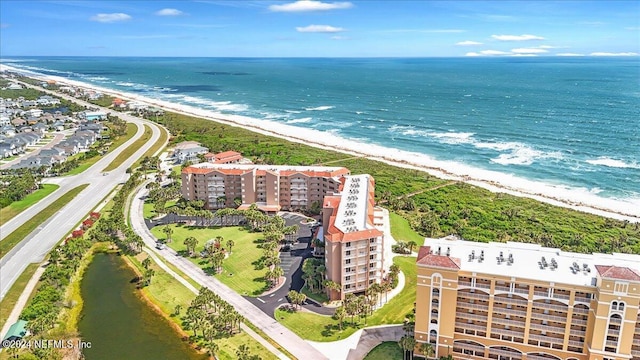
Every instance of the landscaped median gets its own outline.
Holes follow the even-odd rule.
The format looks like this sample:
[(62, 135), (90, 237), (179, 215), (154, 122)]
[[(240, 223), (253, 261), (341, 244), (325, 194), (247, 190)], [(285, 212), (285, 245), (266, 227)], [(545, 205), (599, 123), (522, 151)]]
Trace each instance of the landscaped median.
[(116, 157), (103, 171), (111, 171), (119, 167), (125, 161), (129, 158), (139, 149), (147, 142), (148, 142), (152, 135), (152, 130), (150, 126), (144, 124), (144, 133), (140, 138), (136, 140), (119, 154)]
[[(266, 269), (259, 264), (264, 252), (258, 247), (262, 242), (263, 234), (249, 231), (242, 227), (198, 227), (172, 224), (167, 226), (171, 230), (170, 241), (166, 241), (167, 245), (180, 254), (187, 257), (187, 248), (183, 241), (189, 237), (194, 237), (197, 241), (195, 248), (196, 255), (203, 251), (206, 243), (221, 236), (221, 246), (227, 250), (227, 241), (232, 239), (234, 243), (230, 253), (222, 262), (222, 272), (215, 275), (220, 281), (241, 295), (258, 296), (267, 290), (267, 283), (264, 278)], [(188, 259), (208, 273), (212, 271), (212, 263), (201, 257), (194, 258), (190, 257)], [(166, 225), (151, 228), (152, 234), (158, 239), (167, 240)]]
[(59, 186), (54, 184), (42, 184), (41, 188), (27, 195), (21, 200), (13, 202), (9, 205), (0, 209), (0, 218), (4, 224), (5, 223), (39, 201), (41, 200), (59, 188)]
[(8, 252), (32, 232), (39, 226), (46, 221), (74, 198), (90, 184), (84, 184), (72, 189), (57, 200), (14, 231), (6, 237), (0, 241), (0, 258)]
[(144, 158), (154, 156), (159, 150), (163, 148), (163, 147), (167, 141), (169, 136), (168, 131), (161, 126), (157, 125), (160, 130), (160, 136), (158, 140), (135, 162), (132, 166), (134, 169), (139, 166)]
[(278, 308), (275, 313), (275, 319), (304, 339), (321, 342), (328, 342), (343, 339), (351, 335), (357, 330), (365, 327), (386, 324), (402, 324), (407, 314), (412, 312), (416, 294), (416, 279), (417, 271), (415, 257), (396, 256), (393, 262), (399, 266), (405, 277), (405, 285), (401, 292), (394, 297), (384, 306), (366, 318), (366, 324), (363, 318), (354, 317), (353, 323), (351, 317), (345, 317), (341, 331), (340, 322), (332, 317), (320, 315), (305, 311), (294, 312)]

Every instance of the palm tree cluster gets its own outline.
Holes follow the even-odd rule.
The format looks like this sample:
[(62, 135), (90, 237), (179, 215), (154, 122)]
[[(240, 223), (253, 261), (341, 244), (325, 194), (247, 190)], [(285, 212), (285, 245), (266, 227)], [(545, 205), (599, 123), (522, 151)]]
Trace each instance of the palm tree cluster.
[(413, 250), (417, 245), (418, 244), (414, 241), (405, 242), (403, 241), (398, 241), (396, 244), (392, 245), (392, 251), (396, 253), (403, 254), (410, 254), (414, 251)]
[(155, 270), (151, 269), (150, 267), (151, 263), (151, 259), (147, 256), (141, 263), (142, 266), (144, 270), (140, 284), (142, 287), (150, 285), (151, 281), (151, 279), (155, 274)]
[[(346, 317), (350, 317), (351, 321), (350, 322), (352, 326), (356, 326), (360, 325), (360, 319), (364, 318), (364, 324), (366, 325), (367, 317), (373, 312), (375, 301), (370, 295), (364, 295), (356, 296), (353, 294), (347, 294), (343, 301), (343, 305), (337, 308), (334, 313), (334, 318), (339, 321), (340, 330), (342, 330), (344, 321)], [(355, 319), (359, 319), (356, 323)]]
[(184, 328), (194, 330), (193, 340), (201, 339), (211, 355), (215, 357), (215, 353), (219, 350), (218, 346), (215, 342), (216, 339), (230, 337), (241, 331), (241, 323), (245, 320), (233, 307), (219, 296), (206, 287), (202, 287), (197, 296), (193, 299), (182, 318)]
[(321, 293), (324, 289), (323, 287), (325, 283), (324, 281), (326, 269), (323, 259), (312, 258), (308, 258), (304, 260), (302, 267), (303, 275), (302, 276), (306, 283), (307, 288), (313, 293)]
[(40, 186), (40, 182), (42, 177), (25, 169), (20, 169), (13, 175), (3, 176), (0, 180), (0, 207), (5, 207), (13, 202), (21, 200), (27, 195), (38, 189)]
[(153, 204), (155, 212), (159, 215), (165, 214), (166, 212), (165, 208), (168, 201), (180, 197), (180, 192), (179, 183), (174, 182), (169, 186), (163, 187), (157, 182), (152, 182), (147, 185), (147, 187), (149, 190), (148, 200)]
[(258, 355), (252, 355), (248, 346), (244, 344), (241, 344), (236, 351), (236, 358), (239, 360), (259, 360), (263, 359)]
[(413, 359), (413, 353), (416, 346), (416, 341), (414, 337), (415, 323), (415, 304), (412, 312), (406, 315), (403, 325), (403, 330), (405, 331), (405, 335), (399, 340), (398, 344), (403, 350), (403, 359), (407, 358), (407, 354), (409, 355), (408, 359)]
[(223, 260), (225, 259), (225, 253), (222, 247), (223, 237), (218, 235), (216, 238), (208, 241), (205, 245), (203, 256), (211, 263), (211, 267), (214, 274), (216, 274), (221, 271), (222, 267)]
[(290, 303), (294, 305), (294, 309), (296, 309), (296, 307), (299, 307), (306, 301), (307, 297), (305, 294), (297, 292), (298, 291), (292, 290), (288, 292), (287, 296), (290, 302)]

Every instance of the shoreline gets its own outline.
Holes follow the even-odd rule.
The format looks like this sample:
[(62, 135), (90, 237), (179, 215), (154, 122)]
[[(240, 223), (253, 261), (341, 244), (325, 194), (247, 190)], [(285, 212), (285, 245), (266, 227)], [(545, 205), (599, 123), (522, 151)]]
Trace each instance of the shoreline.
[[(271, 136), (314, 147), (383, 162), (393, 166), (423, 171), (438, 178), (463, 182), (494, 192), (506, 193), (514, 196), (530, 198), (545, 203), (623, 221), (640, 222), (640, 199), (631, 199), (627, 201), (600, 197), (583, 188), (570, 188), (566, 186), (548, 184), (516, 177), (509, 174), (475, 168), (462, 164), (446, 161), (435, 160), (427, 155), (400, 150), (392, 149), (377, 145), (360, 143), (352, 140), (340, 138), (321, 131), (297, 127), (268, 120), (259, 119), (238, 115), (224, 114), (191, 106), (106, 88), (83, 82), (50, 75), (45, 75), (0, 64), (0, 71), (5, 70), (49, 80), (54, 80), (59, 83), (95, 90), (104, 94), (142, 103), (169, 111), (246, 129), (264, 135)], [(392, 151), (394, 157), (387, 156)]]

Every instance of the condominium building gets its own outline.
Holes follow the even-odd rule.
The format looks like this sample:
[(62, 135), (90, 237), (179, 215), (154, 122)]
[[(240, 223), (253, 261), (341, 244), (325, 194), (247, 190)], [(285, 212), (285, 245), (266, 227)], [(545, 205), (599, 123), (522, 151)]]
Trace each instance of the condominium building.
[(322, 231), (325, 244), (325, 256), (326, 278), (341, 285), (341, 291), (327, 289), (329, 297), (333, 300), (338, 299), (343, 299), (346, 294), (364, 292), (370, 285), (381, 282), (384, 274), (383, 268), (384, 258), (384, 233), (380, 229), (382, 225), (382, 209), (376, 209), (374, 200), (375, 184), (373, 177), (369, 175), (345, 176), (339, 194), (324, 197), (323, 206), (323, 226)]
[(418, 343), (428, 342), (432, 344), (437, 356), (452, 355), (454, 359), (515, 359), (538, 360), (546, 359), (599, 360), (640, 359), (640, 256), (625, 254), (585, 254), (571, 253), (527, 243), (479, 243), (447, 238), (443, 239), (427, 239), (417, 258), (417, 289), (415, 337)]
[(291, 210), (306, 209), (316, 204), (320, 210), (324, 196), (336, 192), (341, 184), (340, 177), (349, 174), (349, 170), (343, 167), (299, 166), (279, 166), (273, 165), (200, 163), (183, 169), (181, 174), (182, 180), (182, 196), (188, 200), (204, 200), (206, 209), (216, 209), (235, 206), (236, 201), (241, 202), (241, 209), (247, 208), (254, 203), (262, 210), (270, 213), (282, 210)]

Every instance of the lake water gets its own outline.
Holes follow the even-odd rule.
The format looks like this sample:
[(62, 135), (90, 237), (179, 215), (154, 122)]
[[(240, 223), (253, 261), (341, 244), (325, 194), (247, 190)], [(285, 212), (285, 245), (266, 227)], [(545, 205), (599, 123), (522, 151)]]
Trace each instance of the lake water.
[(131, 281), (137, 276), (118, 255), (98, 253), (87, 269), (81, 285), (81, 292), (84, 303), (81, 320), (78, 327), (83, 340), (91, 343), (91, 348), (84, 350), (86, 360), (134, 359), (139, 360), (193, 360), (208, 359), (208, 357), (198, 353), (183, 341), (169, 323), (151, 308), (138, 296), (135, 282)]

